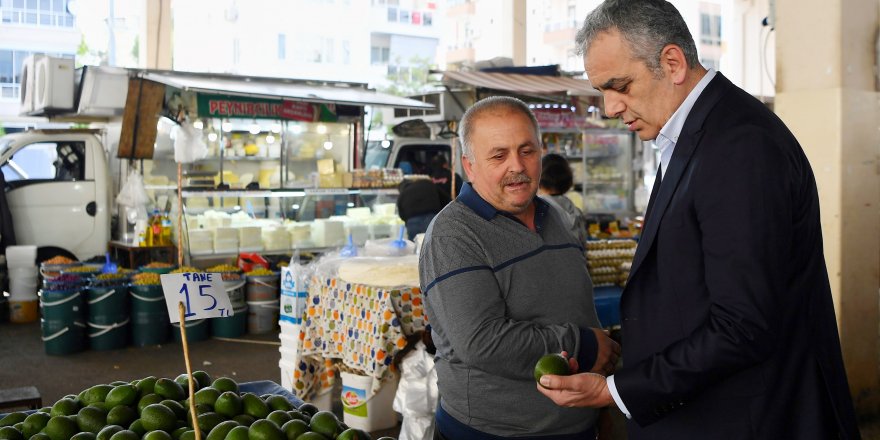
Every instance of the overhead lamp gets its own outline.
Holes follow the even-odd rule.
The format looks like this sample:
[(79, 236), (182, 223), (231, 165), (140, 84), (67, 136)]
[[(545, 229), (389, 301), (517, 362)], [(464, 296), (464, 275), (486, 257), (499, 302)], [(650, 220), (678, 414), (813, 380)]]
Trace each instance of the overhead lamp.
[(293, 134), (301, 134), (302, 132), (302, 127), (300, 124), (296, 124), (292, 126), (291, 130)]
[(326, 134), (327, 132), (327, 126), (323, 124), (319, 124), (316, 128), (316, 132), (319, 134)]
[(218, 137), (218, 136), (215, 132), (211, 131), (213, 132), (208, 133), (208, 140), (211, 142), (213, 142), (217, 141)]
[(255, 118), (253, 122), (250, 126), (249, 131), (250, 133), (255, 135), (260, 133), (261, 129), (259, 125), (256, 121)]
[(326, 150), (330, 150), (333, 148), (333, 144), (332, 141), (328, 140), (323, 143), (323, 148)]
[(198, 130), (202, 130), (204, 128), (204, 124), (202, 120), (195, 120), (197, 121), (193, 122), (193, 127)]
[(222, 131), (227, 133), (232, 131), (232, 123), (227, 119), (222, 122), (221, 127)]
[(391, 141), (387, 140), (382, 140), (380, 145), (381, 145), (382, 148), (385, 149), (389, 148), (391, 145)]
[(271, 134), (270, 134), (266, 136), (266, 143), (271, 144), (273, 144), (275, 141), (275, 136)]

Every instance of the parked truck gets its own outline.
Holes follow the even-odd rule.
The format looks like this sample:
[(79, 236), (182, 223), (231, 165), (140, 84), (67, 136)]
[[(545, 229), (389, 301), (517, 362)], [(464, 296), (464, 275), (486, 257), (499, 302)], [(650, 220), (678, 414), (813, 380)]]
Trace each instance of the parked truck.
[(13, 222), (17, 243), (38, 245), (38, 261), (57, 255), (87, 259), (105, 253), (110, 236), (112, 179), (110, 175), (102, 130), (90, 129), (65, 129), (61, 130), (34, 130), (6, 135), (0, 138), (0, 167), (6, 182), (6, 198)]

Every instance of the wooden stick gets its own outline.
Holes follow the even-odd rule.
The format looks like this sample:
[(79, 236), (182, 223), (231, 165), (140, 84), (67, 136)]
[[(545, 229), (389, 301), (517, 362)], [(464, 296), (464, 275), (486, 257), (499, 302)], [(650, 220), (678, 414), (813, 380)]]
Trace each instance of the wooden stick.
[[(178, 204), (177, 219), (178, 232), (177, 240), (178, 262), (178, 267), (183, 267), (183, 237), (182, 220), (183, 216), (182, 209), (182, 164), (177, 162), (177, 206)], [(182, 324), (180, 328), (183, 328)]]
[(186, 308), (183, 302), (179, 302), (179, 311), (181, 339), (183, 348), (186, 370), (188, 376), (189, 394), (189, 404), (195, 437), (195, 440), (201, 440), (200, 430), (197, 421), (197, 415), (194, 399), (194, 379), (192, 373), (185, 328), (185, 316)]

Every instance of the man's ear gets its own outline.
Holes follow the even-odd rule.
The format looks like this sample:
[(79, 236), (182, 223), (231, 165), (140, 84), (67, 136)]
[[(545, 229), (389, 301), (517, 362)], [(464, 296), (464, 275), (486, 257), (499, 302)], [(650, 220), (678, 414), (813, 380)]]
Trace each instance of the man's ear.
[(472, 174), (472, 164), (470, 160), (467, 155), (463, 154), (461, 157), (461, 161), (462, 167), (464, 170), (467, 176), (469, 181), (473, 181)]
[(666, 75), (671, 79), (674, 84), (679, 85), (683, 84), (687, 76), (687, 72), (689, 68), (683, 50), (678, 45), (672, 44), (668, 44), (661, 50), (660, 61), (661, 67)]

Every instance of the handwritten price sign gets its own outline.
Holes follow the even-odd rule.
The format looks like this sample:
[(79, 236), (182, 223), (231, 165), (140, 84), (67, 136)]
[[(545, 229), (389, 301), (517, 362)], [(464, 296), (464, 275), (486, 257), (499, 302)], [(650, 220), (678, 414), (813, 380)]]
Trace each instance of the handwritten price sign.
[(171, 323), (176, 323), (180, 321), (179, 317), (178, 304), (182, 302), (185, 307), (185, 320), (188, 321), (209, 318), (229, 317), (233, 315), (233, 309), (227, 293), (224, 287), (221, 273), (179, 273), (177, 274), (165, 274), (160, 276), (163, 291)]

